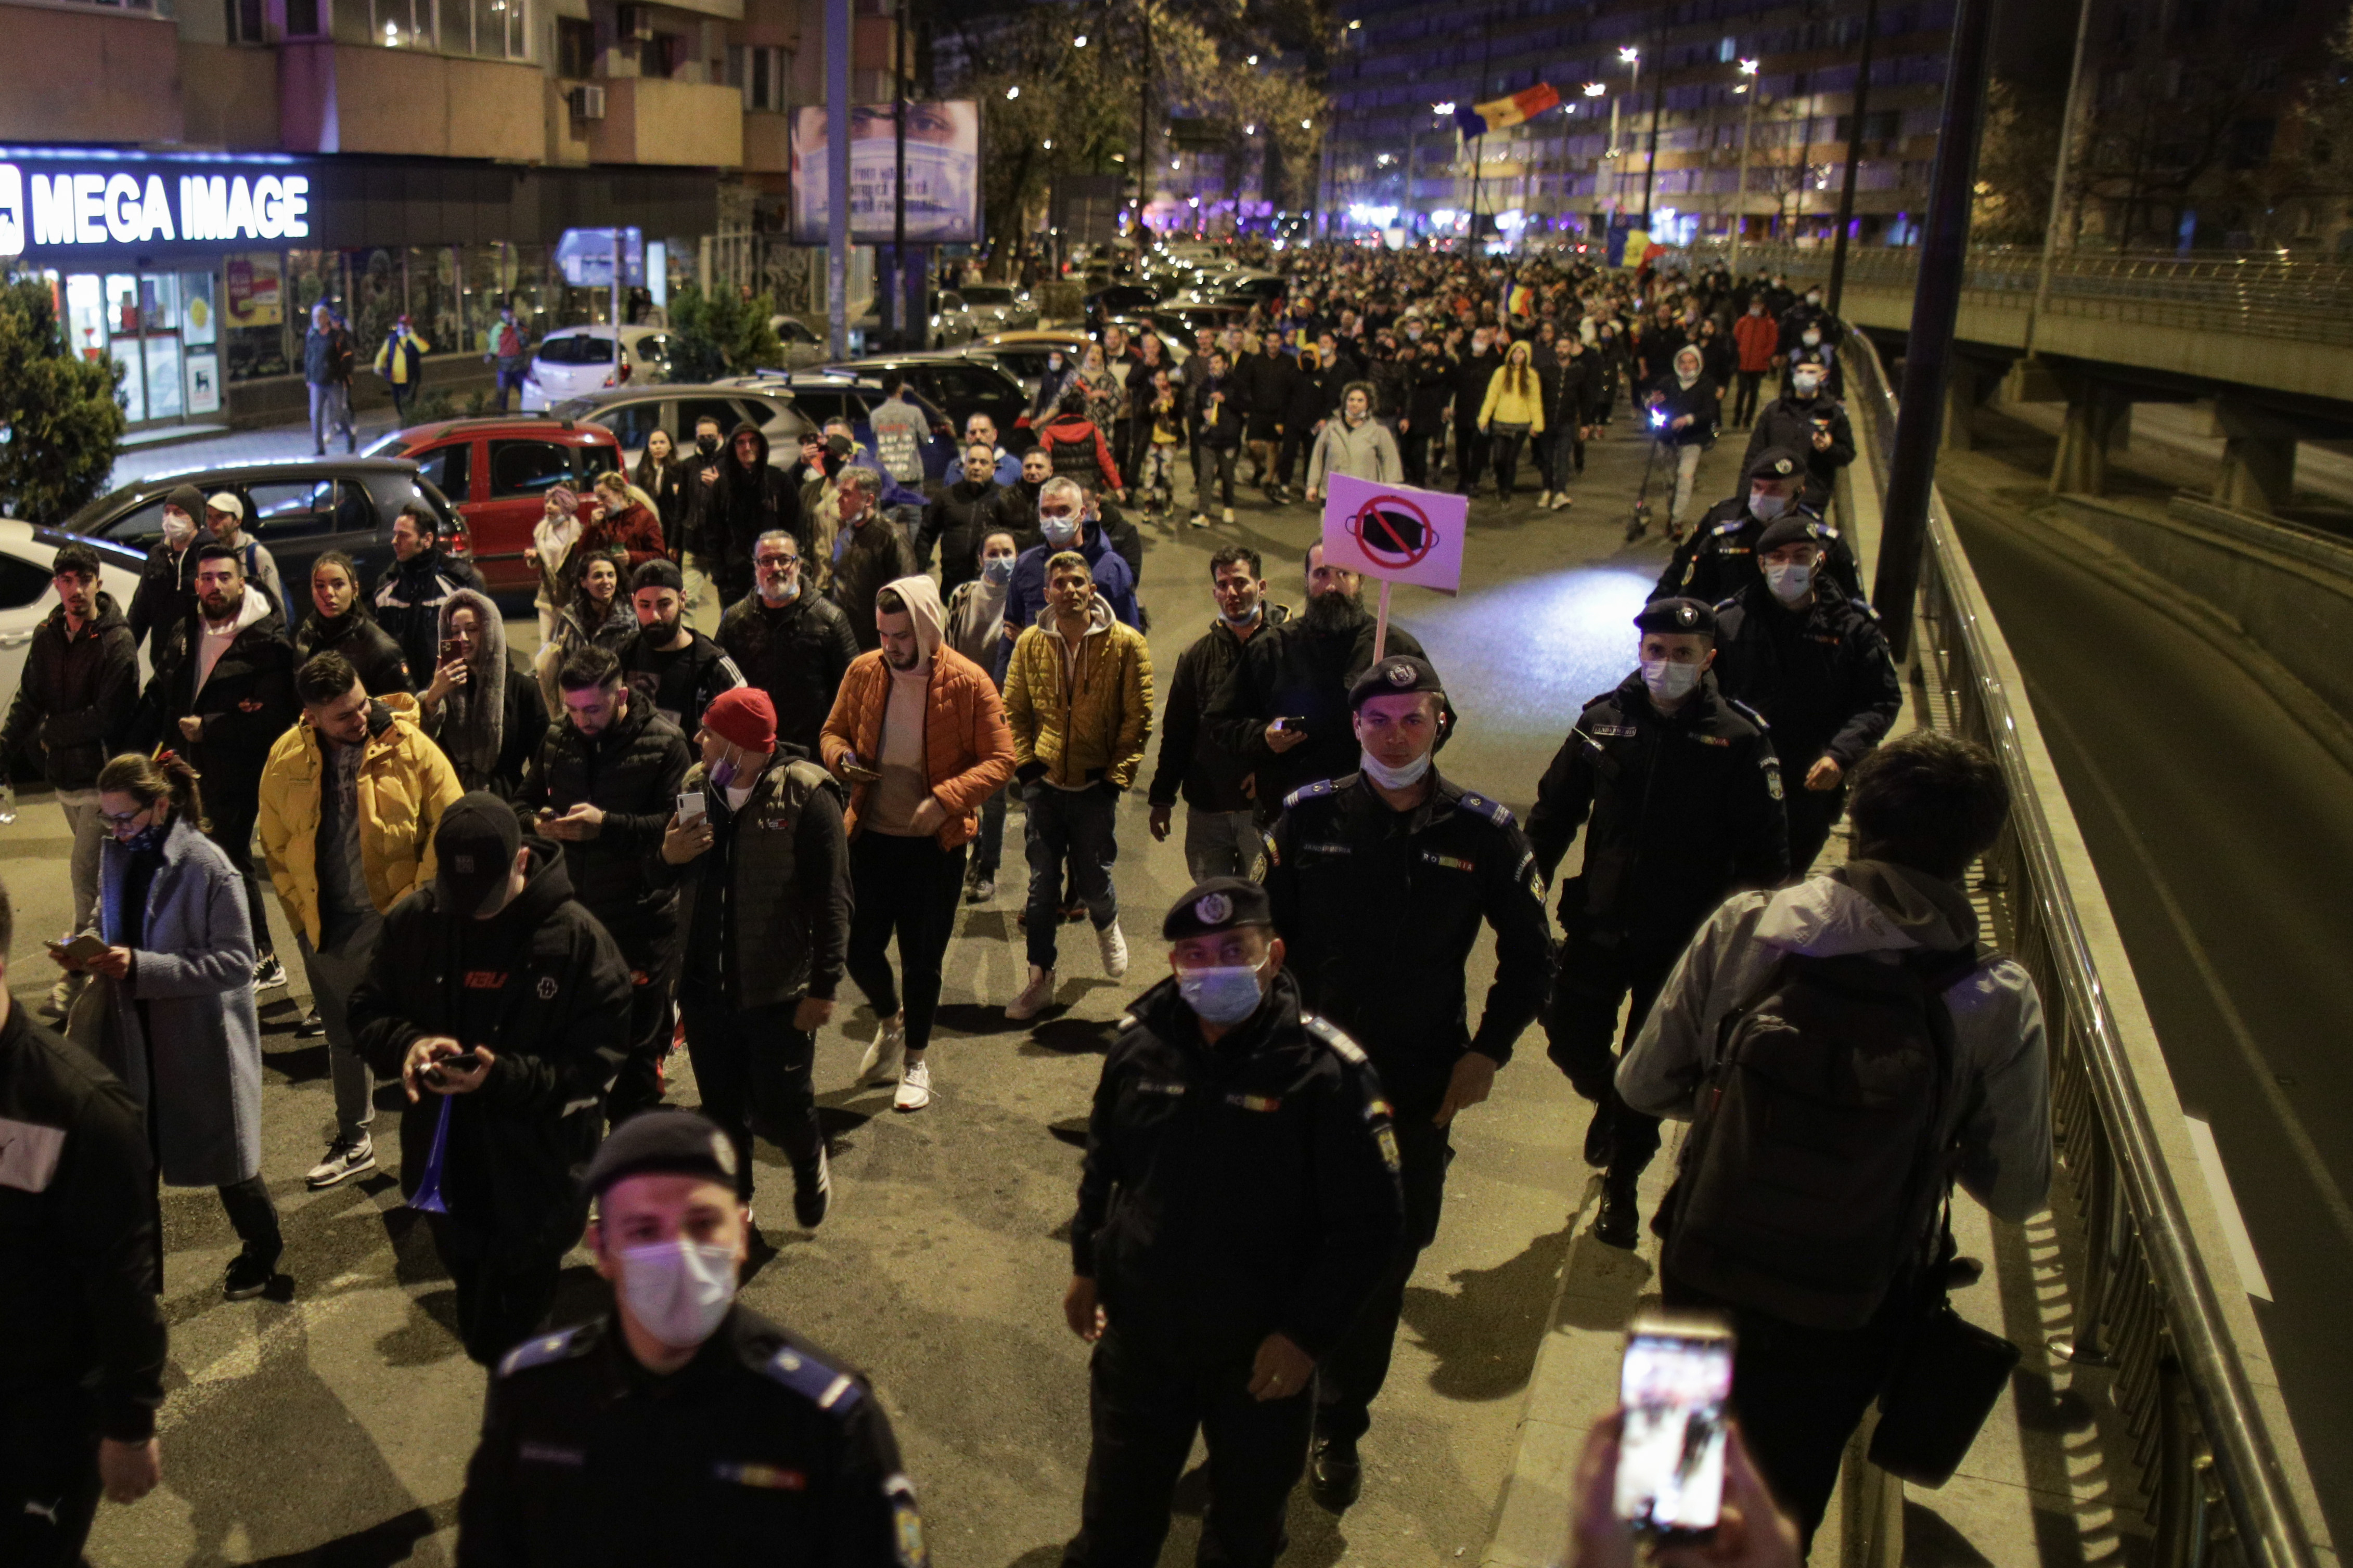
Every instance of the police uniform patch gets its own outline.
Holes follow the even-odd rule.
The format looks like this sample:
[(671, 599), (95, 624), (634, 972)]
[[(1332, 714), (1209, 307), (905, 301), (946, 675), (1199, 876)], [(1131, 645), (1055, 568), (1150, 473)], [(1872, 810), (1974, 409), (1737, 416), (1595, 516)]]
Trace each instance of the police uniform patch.
[(1307, 799), (1328, 795), (1334, 793), (1333, 782), (1327, 779), (1312, 783), (1293, 791), (1284, 798), (1284, 805), (1286, 809), (1292, 808)]
[(1229, 1093), (1225, 1098), (1225, 1103), (1244, 1110), (1258, 1113), (1271, 1113), (1279, 1111), (1282, 1104), (1282, 1097)]
[(575, 1353), (583, 1325), (528, 1340), (509, 1352), (498, 1365), (498, 1376), (507, 1376), (530, 1368), (567, 1358)]
[(902, 1568), (925, 1568), (927, 1554), (920, 1516), (911, 1499), (898, 1499), (893, 1502), (893, 1532), (897, 1559)]
[(1230, 899), (1223, 893), (1210, 893), (1197, 900), (1193, 911), (1205, 927), (1221, 927), (1233, 914), (1233, 906)]
[(1179, 1081), (1147, 1079), (1135, 1079), (1135, 1087), (1138, 1092), (1174, 1097), (1183, 1095), (1187, 1090), (1187, 1085)]
[(1384, 676), (1392, 687), (1402, 689), (1412, 685), (1417, 678), (1417, 673), (1410, 666), (1401, 663), (1396, 663), (1388, 666)]
[(1614, 739), (1633, 737), (1639, 733), (1638, 728), (1630, 724), (1605, 724), (1597, 722), (1589, 726), (1590, 732), (1593, 736)]
[(1778, 761), (1769, 761), (1763, 764), (1768, 794), (1772, 799), (1778, 801), (1785, 799), (1783, 784)]
[(1425, 862), (1438, 867), (1467, 872), (1475, 871), (1475, 863), (1469, 858), (1424, 851), (1421, 858)]
[(737, 1157), (732, 1142), (723, 1132), (714, 1131), (710, 1142), (713, 1160), (723, 1173), (732, 1178), (737, 1173)]
[(1725, 748), (1731, 745), (1731, 738), (1694, 732), (1690, 738), (1697, 743), (1722, 748)]
[(1475, 815), (1483, 816), (1499, 826), (1509, 826), (1515, 820), (1509, 809), (1502, 804), (1465, 790), (1460, 797), (1461, 806)]
[(1679, 608), (1677, 617), (1680, 624), (1686, 626), (1695, 626), (1698, 619), (1698, 613), (1695, 607), (1686, 604)]
[(1391, 1126), (1385, 1122), (1375, 1129), (1375, 1137), (1386, 1168), (1394, 1174), (1401, 1169), (1401, 1160), (1396, 1137)]
[(558, 994), (560, 988), (560, 983), (554, 975), (543, 976), (538, 982), (536, 989), (539, 999), (543, 1001), (553, 1001)]
[(720, 1481), (758, 1489), (798, 1492), (807, 1489), (807, 1478), (805, 1472), (765, 1464), (718, 1461), (713, 1464), (713, 1476)]
[(1353, 846), (1343, 842), (1329, 841), (1305, 843), (1300, 847), (1306, 852), (1335, 856), (1345, 856), (1353, 854)]
[(855, 1380), (807, 1352), (786, 1346), (776, 1352), (762, 1369), (771, 1379), (810, 1401), (818, 1409), (844, 1416), (865, 1397)]
[(574, 1468), (586, 1467), (586, 1453), (583, 1449), (527, 1440), (518, 1445), (515, 1456), (520, 1462), (547, 1464)]

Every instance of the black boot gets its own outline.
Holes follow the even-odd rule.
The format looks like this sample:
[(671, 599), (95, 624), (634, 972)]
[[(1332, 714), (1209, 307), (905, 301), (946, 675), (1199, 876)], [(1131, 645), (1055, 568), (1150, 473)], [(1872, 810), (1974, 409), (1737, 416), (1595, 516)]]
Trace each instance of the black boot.
[(1360, 1498), (1362, 1488), (1362, 1470), (1354, 1438), (1319, 1438), (1313, 1446), (1310, 1468), (1311, 1493), (1317, 1504), (1335, 1513), (1343, 1512)]
[(1584, 1160), (1588, 1166), (1597, 1169), (1605, 1169), (1610, 1164), (1614, 1144), (1612, 1120), (1607, 1100), (1595, 1106), (1585, 1137), (1584, 1147)]
[(1594, 1238), (1609, 1246), (1630, 1251), (1638, 1246), (1640, 1216), (1638, 1192), (1640, 1172), (1622, 1172), (1613, 1169), (1605, 1173), (1602, 1199), (1591, 1232)]

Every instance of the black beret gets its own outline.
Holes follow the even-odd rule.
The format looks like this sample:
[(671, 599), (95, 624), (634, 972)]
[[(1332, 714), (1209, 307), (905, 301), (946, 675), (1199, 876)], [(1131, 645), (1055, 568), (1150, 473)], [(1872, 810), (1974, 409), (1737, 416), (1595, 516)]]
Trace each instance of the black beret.
[(1349, 689), (1349, 705), (1352, 712), (1358, 710), (1366, 700), (1375, 697), (1428, 692), (1443, 696), (1444, 689), (1433, 668), (1423, 658), (1406, 655), (1391, 655), (1381, 659), (1358, 677)]
[(1771, 447), (1761, 451), (1746, 467), (1746, 477), (1750, 482), (1758, 478), (1778, 479), (1790, 479), (1801, 476), (1807, 471), (1804, 458), (1786, 447)]
[(1171, 942), (1244, 926), (1264, 926), (1271, 924), (1271, 902), (1264, 888), (1256, 882), (1232, 876), (1209, 879), (1192, 888), (1176, 901), (1163, 921), (1163, 938)]
[(1815, 520), (1810, 514), (1793, 510), (1785, 511), (1766, 526), (1756, 541), (1753, 548), (1759, 553), (1788, 544), (1799, 542), (1821, 543)]
[(1715, 636), (1716, 625), (1714, 609), (1702, 600), (1685, 597), (1667, 597), (1650, 602), (1634, 618), (1634, 624), (1642, 632)]
[(727, 1135), (710, 1121), (695, 1113), (679, 1110), (653, 1110), (630, 1117), (604, 1139), (582, 1179), (585, 1194), (594, 1198), (625, 1177), (651, 1173), (704, 1176), (733, 1188), (738, 1167), (736, 1151)]

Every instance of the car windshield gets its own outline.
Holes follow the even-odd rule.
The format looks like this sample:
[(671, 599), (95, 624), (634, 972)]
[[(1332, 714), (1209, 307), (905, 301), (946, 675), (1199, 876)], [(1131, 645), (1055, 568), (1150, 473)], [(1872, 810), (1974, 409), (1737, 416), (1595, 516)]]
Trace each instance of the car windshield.
[(1013, 303), (1014, 292), (1011, 287), (968, 285), (963, 290), (963, 296), (967, 303), (994, 306)]

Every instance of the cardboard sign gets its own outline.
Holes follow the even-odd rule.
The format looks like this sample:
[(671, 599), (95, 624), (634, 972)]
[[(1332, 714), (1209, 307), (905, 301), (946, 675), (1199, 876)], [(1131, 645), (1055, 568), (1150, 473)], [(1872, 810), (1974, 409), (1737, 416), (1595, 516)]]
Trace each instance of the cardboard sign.
[(1468, 498), (1450, 493), (1334, 475), (1327, 477), (1322, 538), (1326, 562), (1384, 582), (1416, 585), (1451, 595), (1460, 590)]

